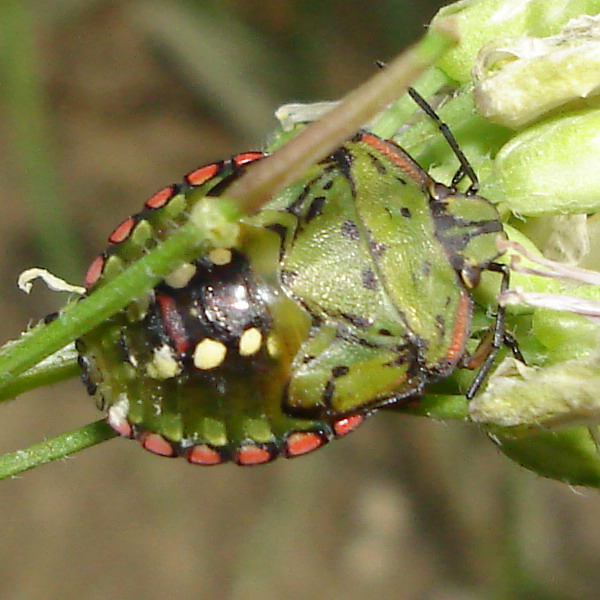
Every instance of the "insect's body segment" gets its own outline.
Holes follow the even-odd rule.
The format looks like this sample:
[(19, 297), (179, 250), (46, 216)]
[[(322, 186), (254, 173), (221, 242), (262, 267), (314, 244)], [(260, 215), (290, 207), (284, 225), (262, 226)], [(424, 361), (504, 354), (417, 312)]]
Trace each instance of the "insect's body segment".
[[(185, 455), (191, 463), (211, 465), (233, 460), (242, 465), (262, 464), (282, 454), (291, 458), (314, 450), (333, 438), (346, 435), (363, 421), (363, 414), (315, 421), (289, 416), (282, 411), (281, 404), (289, 379), (292, 361), (311, 328), (311, 317), (283, 291), (279, 279), (280, 240), (276, 233), (249, 223), (241, 224), (241, 245), (238, 249), (215, 248), (197, 260), (182, 265), (154, 289), (77, 342), (88, 388), (108, 410), (108, 423), (123, 436), (138, 438), (146, 449), (165, 456)], [(245, 153), (225, 162), (208, 165), (188, 175), (182, 185), (166, 187), (146, 202), (145, 210), (121, 223), (109, 237), (110, 247), (90, 265), (85, 282), (90, 289), (98, 289), (184, 222), (191, 205), (208, 193), (216, 194), (243, 171), (245, 164), (262, 158), (262, 153)]]
[(316, 324), (295, 361), (285, 406), (291, 413), (309, 416), (336, 415), (361, 408), (376, 407), (420, 394), (426, 384), (448, 375), (461, 360), (470, 330), (472, 303), (470, 285), (497, 255), (496, 236), (503, 231), (495, 208), (482, 198), (457, 193), (433, 181), (400, 147), (364, 131), (320, 165), (315, 177), (309, 174), (306, 181), (312, 193), (292, 188), (264, 209), (277, 208), (297, 216), (294, 230), (285, 232), (281, 268), (281, 279), (288, 293), (307, 309)]
[[(78, 341), (89, 390), (108, 406), (108, 422), (122, 435), (139, 438), (146, 449), (167, 456), (183, 455), (196, 464), (218, 464), (230, 459), (244, 465), (265, 463), (279, 455), (291, 457), (304, 454), (356, 428), (372, 410), (420, 395), (425, 385), (450, 374), (464, 359), (473, 308), (470, 289), (476, 286), (481, 272), (497, 257), (496, 237), (503, 232), (495, 207), (474, 194), (461, 194), (434, 181), (402, 148), (362, 131), (357, 136), (268, 203), (259, 213), (243, 220), (239, 248), (213, 248), (207, 255), (181, 266), (152, 291)], [(234, 178), (263, 155), (248, 153), (201, 168), (186, 177), (183, 185), (166, 188), (146, 202), (145, 210), (121, 224), (110, 237), (111, 247), (92, 263), (85, 281), (90, 289), (100, 287), (185, 221), (190, 205), (205, 195), (220, 195)]]

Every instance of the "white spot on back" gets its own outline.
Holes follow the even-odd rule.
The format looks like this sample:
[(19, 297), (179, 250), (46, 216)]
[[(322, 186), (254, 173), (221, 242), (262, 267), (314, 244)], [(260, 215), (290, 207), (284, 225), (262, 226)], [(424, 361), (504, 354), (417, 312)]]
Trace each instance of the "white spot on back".
[(163, 346), (154, 349), (152, 359), (148, 364), (146, 369), (149, 376), (156, 379), (167, 379), (175, 377), (181, 372), (181, 368), (174, 355), (174, 353), (170, 346), (163, 344)]
[(241, 356), (251, 356), (259, 351), (262, 343), (262, 335), (259, 329), (255, 327), (245, 330), (239, 340), (239, 352)]
[(129, 409), (129, 400), (126, 394), (122, 393), (119, 396), (118, 400), (108, 409), (107, 420), (113, 429), (119, 430), (118, 429), (127, 422), (127, 416)]
[(208, 338), (204, 339), (198, 343), (194, 351), (194, 364), (198, 369), (205, 370), (209, 370), (220, 366), (224, 360), (227, 352), (227, 348), (222, 342)]
[(209, 252), (208, 255), (209, 260), (216, 265), (222, 266), (230, 263), (232, 258), (232, 253), (230, 249), (224, 248), (215, 248)]
[(173, 288), (178, 289), (185, 288), (197, 271), (197, 267), (190, 263), (184, 263), (171, 272), (170, 274), (166, 276), (164, 280), (166, 284)]

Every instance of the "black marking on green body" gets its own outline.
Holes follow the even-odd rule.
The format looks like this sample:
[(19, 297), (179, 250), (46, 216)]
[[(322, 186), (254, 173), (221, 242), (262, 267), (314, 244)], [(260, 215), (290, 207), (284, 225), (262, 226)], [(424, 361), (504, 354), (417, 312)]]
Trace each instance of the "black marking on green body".
[(373, 256), (376, 258), (382, 257), (388, 247), (385, 243), (376, 241), (371, 239), (369, 242), (369, 247)]
[(332, 375), (334, 378), (338, 378), (343, 376), (347, 374), (348, 373), (350, 369), (346, 366), (340, 365), (341, 366), (334, 367), (332, 370)]
[(308, 223), (321, 214), (321, 211), (326, 201), (326, 196), (317, 196), (311, 200), (305, 219), (305, 222)]
[(380, 175), (387, 175), (388, 170), (381, 160), (376, 156), (372, 154), (369, 157), (371, 161)]
[(362, 282), (365, 288), (373, 291), (377, 289), (378, 285), (378, 280), (372, 268), (368, 268), (363, 271)]
[(302, 208), (306, 199), (310, 193), (311, 187), (315, 182), (313, 181), (305, 185), (295, 201), (286, 209), (289, 213), (299, 217)]
[(355, 241), (360, 241), (360, 235), (358, 227), (352, 220), (348, 219), (343, 222), (341, 228), (341, 232), (343, 236)]
[[(322, 394), (322, 403), (326, 411), (331, 408), (332, 400), (333, 396), (335, 392), (335, 383), (333, 379), (328, 379), (323, 389)], [(303, 410), (305, 409), (299, 409), (293, 408), (293, 414), (303, 415), (309, 416), (313, 414), (312, 409)]]
[(285, 269), (280, 270), (280, 276), (283, 284), (287, 286), (292, 286), (293, 282), (299, 275), (297, 272)]
[(344, 312), (339, 314), (340, 317), (352, 325), (360, 329), (365, 329), (371, 326), (371, 322), (367, 319), (357, 314)]
[(277, 234), (281, 241), (281, 250), (284, 250), (283, 242), (285, 242), (286, 237), (288, 229), (283, 225), (279, 223), (275, 223), (266, 226), (265, 228)]
[[(81, 369), (81, 378), (83, 383), (86, 388), (87, 393), (92, 396), (96, 395), (98, 385), (91, 379), (90, 372), (92, 367), (90, 358), (80, 353), (77, 359), (78, 364)], [(81, 350), (78, 348), (78, 352)]]
[(331, 156), (331, 162), (335, 164), (339, 169), (341, 175), (345, 178), (349, 185), (351, 190), (351, 194), (354, 198), (356, 194), (356, 187), (352, 173), (353, 156), (344, 146), (336, 151)]

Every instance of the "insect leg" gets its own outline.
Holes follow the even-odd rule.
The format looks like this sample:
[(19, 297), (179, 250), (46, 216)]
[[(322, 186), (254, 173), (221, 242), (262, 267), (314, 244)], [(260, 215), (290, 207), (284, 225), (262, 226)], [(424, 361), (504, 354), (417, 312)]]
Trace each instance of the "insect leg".
[[(477, 349), (474, 356), (468, 362), (467, 368), (475, 368), (480, 360), (484, 361), (468, 389), (465, 397), (470, 400), (476, 395), (490, 371), (496, 358), (499, 349), (504, 345), (508, 346), (516, 358), (525, 364), (525, 361), (519, 349), (516, 341), (514, 337), (505, 331), (505, 307), (499, 305), (489, 341), (485, 340), (481, 347), (483, 347), (483, 352), (478, 352), (480, 348)], [(507, 265), (496, 263), (492, 263), (488, 266), (488, 270), (500, 273), (502, 276), (502, 280), (500, 288), (501, 293), (508, 289), (510, 277), (510, 271)]]
[(514, 357), (518, 360), (524, 364), (527, 364), (519, 348), (517, 340), (509, 333), (505, 331), (504, 334), (504, 345), (508, 347), (511, 351)]
[(479, 188), (479, 180), (468, 160), (460, 148), (454, 136), (446, 123), (443, 122), (434, 110), (420, 94), (413, 88), (409, 88), (408, 92), (411, 97), (417, 104), (437, 125), (440, 131), (446, 140), (459, 161), (460, 165), (451, 182), (450, 188), (454, 191), (462, 179), (467, 176), (472, 182), (467, 191), (467, 195), (475, 194)]

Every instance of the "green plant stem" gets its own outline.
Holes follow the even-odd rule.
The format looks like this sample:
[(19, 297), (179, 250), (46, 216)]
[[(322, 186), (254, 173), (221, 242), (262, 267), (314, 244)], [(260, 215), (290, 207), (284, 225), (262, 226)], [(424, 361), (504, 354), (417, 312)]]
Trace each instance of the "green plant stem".
[(13, 399), (19, 395), (33, 389), (60, 382), (80, 375), (81, 370), (77, 362), (77, 353), (73, 344), (55, 353), (15, 378), (8, 384), (0, 387), (0, 403)]
[(34, 445), (26, 449), (6, 454), (0, 457), (0, 480), (17, 475), (32, 468), (70, 455), (76, 452), (113, 438), (117, 435), (103, 419), (75, 430)]
[(399, 405), (391, 405), (385, 409), (419, 416), (425, 416), (431, 418), (444, 420), (449, 419), (465, 420), (469, 418), (468, 408), (468, 404), (463, 395), (428, 394), (412, 405), (405, 406)]

